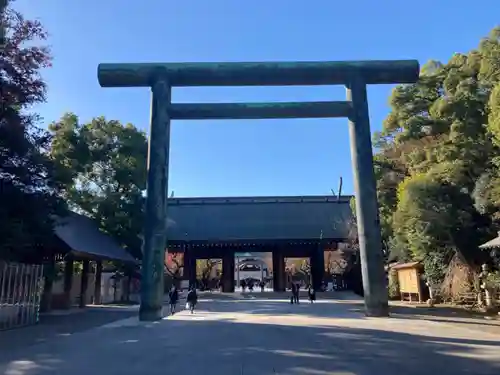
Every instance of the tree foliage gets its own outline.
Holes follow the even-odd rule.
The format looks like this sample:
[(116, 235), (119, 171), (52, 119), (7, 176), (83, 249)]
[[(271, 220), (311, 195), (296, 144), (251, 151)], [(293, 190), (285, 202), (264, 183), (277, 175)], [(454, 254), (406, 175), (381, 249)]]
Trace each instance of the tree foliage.
[(345, 258), (345, 252), (337, 250), (335, 251), (325, 251), (325, 273), (329, 276), (336, 274), (343, 274), (348, 265), (348, 259)]
[(184, 269), (184, 253), (168, 253), (167, 259), (165, 263), (165, 272), (172, 277), (173, 280), (177, 281), (181, 279), (183, 275)]
[(212, 278), (215, 277), (217, 278), (220, 277), (222, 269), (222, 261), (219, 259), (199, 259), (196, 263), (196, 271), (197, 279), (201, 281), (202, 285), (207, 286), (209, 285)]
[(383, 123), (382, 131), (374, 135), (374, 143), (378, 149), (375, 159), (375, 164), (382, 233), (393, 258), (405, 261), (410, 259), (423, 260), (429, 279), (438, 284), (442, 279), (448, 262), (454, 254), (458, 254), (471, 264), (482, 260), (482, 255), (476, 248), (499, 226), (500, 190), (500, 26), (479, 43), (478, 48), (466, 53), (455, 53), (447, 63), (430, 61), (422, 68), (420, 81), (416, 84), (399, 86), (394, 89), (390, 99), (391, 111)]
[(137, 258), (141, 258), (141, 235), (143, 224), (144, 191), (146, 182), (147, 140), (145, 134), (130, 124), (124, 125), (117, 121), (98, 117), (87, 123), (81, 123), (75, 114), (67, 113), (58, 121), (51, 124), (49, 128), (53, 135), (52, 147), (50, 152), (53, 159), (62, 166), (59, 177), (61, 181), (65, 181), (64, 196), (72, 208), (94, 218), (103, 230), (115, 238)]
[(46, 34), (40, 22), (25, 19), (20, 13), (8, 6), (1, 15), (1, 22), (5, 32), (4, 46), (0, 51), (0, 167), (0, 255), (5, 258), (22, 260), (35, 255), (50, 242), (53, 231), (53, 219), (56, 214), (62, 214), (63, 206), (59, 196), (60, 185), (57, 178), (56, 166), (49, 158), (46, 151), (50, 144), (50, 137), (48, 133), (37, 128), (38, 117), (30, 111), (32, 106), (45, 101), (46, 86), (40, 74), (41, 69), (50, 66), (51, 58), (48, 48), (40, 45), (46, 38)]

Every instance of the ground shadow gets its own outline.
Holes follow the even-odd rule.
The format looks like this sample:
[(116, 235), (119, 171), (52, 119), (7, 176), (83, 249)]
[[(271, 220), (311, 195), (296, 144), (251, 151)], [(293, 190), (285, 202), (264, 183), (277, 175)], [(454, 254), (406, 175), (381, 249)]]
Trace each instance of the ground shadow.
[(398, 305), (396, 306), (391, 306), (392, 312), (403, 315), (405, 314), (412, 315), (417, 314), (422, 315), (426, 315), (438, 317), (446, 317), (469, 318), (474, 318), (483, 319), (486, 315), (482, 313), (470, 310), (466, 310), (465, 308), (450, 306), (443, 306), (429, 307), (420, 305), (418, 306), (412, 306)]
[[(133, 318), (130, 324), (88, 330), (100, 319), (101, 325), (121, 317), (136, 316), (137, 312), (118, 310), (90, 310), (95, 315), (94, 324), (86, 323), (74, 316), (61, 317), (77, 326), (72, 328), (59, 324), (60, 335), (17, 351), (0, 350), (0, 374), (34, 375), (39, 374), (78, 375), (93, 372), (123, 375), (145, 373), (149, 375), (171, 373), (215, 375), (234, 374), (306, 374), (310, 375), (343, 374), (402, 374), (406, 375), (436, 373), (440, 375), (473, 374), (500, 374), (500, 341), (469, 338), (454, 338), (395, 332), (383, 329), (351, 328), (342, 325), (343, 319), (364, 321), (365, 317), (362, 311), (362, 301), (328, 300), (315, 304), (292, 305), (282, 296), (260, 300), (223, 296), (215, 302), (206, 302), (208, 295), (200, 297), (199, 311), (193, 315), (182, 312), (176, 316), (155, 323), (139, 324)], [(270, 317), (298, 315), (298, 319), (282, 320), (277, 325), (266, 321), (266, 315)], [(396, 314), (411, 319), (410, 308), (398, 308)], [(329, 319), (307, 322), (297, 323), (300, 318), (319, 317)], [(252, 315), (260, 316), (254, 322), (247, 322)], [(0, 335), (0, 343), (4, 344)]]
[(40, 322), (34, 326), (22, 327), (4, 331), (0, 331), (0, 361), (3, 354), (8, 351), (21, 350), (30, 346), (42, 343), (54, 338), (71, 335), (80, 332), (115, 321), (137, 315), (137, 311), (129, 309), (106, 307), (89, 307), (75, 312), (71, 312), (56, 314), (43, 314), (40, 318)]
[[(407, 375), (435, 373), (442, 375), (453, 374), (499, 374), (500, 362), (474, 358), (477, 350), (498, 352), (498, 347), (494, 348), (495, 342), (470, 339), (451, 339), (398, 333), (369, 329), (355, 329), (338, 326), (314, 327), (242, 323), (232, 318), (214, 321), (185, 317), (185, 320), (166, 320), (155, 324), (94, 330), (71, 337), (48, 348), (39, 345), (28, 355), (24, 356), (24, 365), (31, 363), (30, 374), (55, 373), (62, 375), (70, 374), (74, 375), (87, 374), (100, 364), (99, 372), (127, 374), (146, 373), (150, 375), (171, 373), (215, 375), (234, 374), (252, 375), (257, 374), (332, 374), (336, 373), (361, 375), (386, 374), (403, 374)], [(92, 347), (84, 347), (82, 342), (92, 342)]]
[(465, 310), (461, 308), (447, 307), (438, 307), (434, 308), (403, 306), (391, 306), (391, 316), (397, 317), (399, 319), (422, 320), (435, 322), (456, 324), (471, 328), (475, 328), (483, 330), (485, 329), (493, 333), (500, 334), (500, 321), (497, 317), (487, 316), (483, 314)]

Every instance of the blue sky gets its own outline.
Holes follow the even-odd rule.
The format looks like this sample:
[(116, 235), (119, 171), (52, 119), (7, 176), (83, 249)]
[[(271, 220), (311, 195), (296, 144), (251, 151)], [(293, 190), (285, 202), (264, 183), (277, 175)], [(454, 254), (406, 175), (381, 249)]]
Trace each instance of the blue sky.
[[(67, 111), (75, 112), (83, 122), (100, 115), (134, 124), (144, 130), (148, 130), (150, 91), (144, 88), (116, 89), (99, 87), (96, 73), (98, 62), (302, 61), (377, 59), (417, 59), (422, 63), (430, 59), (447, 60), (453, 53), (466, 51), (477, 46), (479, 39), (498, 23), (498, 0), (478, 0), (472, 4), (464, 0), (407, 2), (399, 0), (318, 1), (278, 0), (269, 1), (207, 0), (176, 1), (166, 0), (121, 1), (117, 0), (16, 0), (16, 7), (28, 16), (40, 18), (49, 32), (54, 59), (53, 67), (44, 73), (49, 87), (48, 102), (37, 109), (47, 125)], [(339, 177), (344, 179), (343, 194), (353, 193), (347, 119), (303, 119), (299, 120), (219, 121), (176, 121), (172, 123), (169, 190), (177, 196), (305, 195), (330, 194), (330, 188), (337, 189)], [(341, 100), (345, 98), (344, 87), (327, 87), (178, 88), (173, 91), (173, 102), (219, 102)], [(372, 131), (378, 130), (388, 111), (387, 102), (392, 86), (370, 86), (369, 93)]]

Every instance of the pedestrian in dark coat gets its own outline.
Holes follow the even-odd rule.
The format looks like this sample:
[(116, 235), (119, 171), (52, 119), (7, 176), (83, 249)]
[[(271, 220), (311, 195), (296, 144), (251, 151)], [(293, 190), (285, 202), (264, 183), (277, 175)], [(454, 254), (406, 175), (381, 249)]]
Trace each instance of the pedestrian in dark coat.
[(300, 288), (300, 284), (298, 283), (296, 284), (295, 285), (295, 289), (294, 300), (296, 304), (299, 304), (299, 298)]
[(290, 302), (291, 304), (295, 303), (296, 299), (296, 291), (297, 287), (295, 283), (292, 282), (291, 285), (291, 297)]
[(197, 295), (196, 290), (195, 288), (191, 288), (188, 293), (186, 299), (188, 307), (192, 315), (194, 312), (194, 310), (197, 303)]
[(177, 288), (174, 286), (173, 285), (169, 293), (170, 312), (173, 316), (175, 313), (176, 307), (177, 301), (178, 303), (179, 296)]
[(308, 295), (310, 303), (312, 304), (316, 299), (316, 294), (315, 290), (311, 287), (309, 287), (308, 291)]

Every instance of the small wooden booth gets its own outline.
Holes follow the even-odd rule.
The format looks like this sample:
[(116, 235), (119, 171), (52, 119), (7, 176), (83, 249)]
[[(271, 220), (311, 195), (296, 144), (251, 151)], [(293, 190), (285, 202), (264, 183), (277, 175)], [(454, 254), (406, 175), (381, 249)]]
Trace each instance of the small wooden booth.
[(423, 292), (421, 276), (423, 272), (423, 265), (419, 262), (409, 262), (411, 263), (395, 264), (390, 267), (391, 270), (396, 272), (399, 284), (399, 290), (402, 301), (407, 300), (411, 302), (417, 301), (422, 303), (423, 297)]

